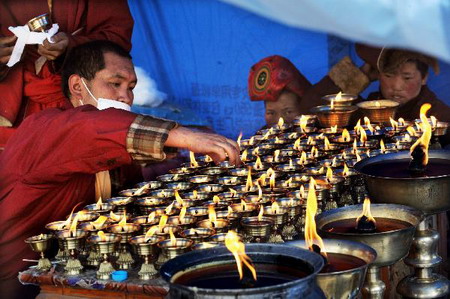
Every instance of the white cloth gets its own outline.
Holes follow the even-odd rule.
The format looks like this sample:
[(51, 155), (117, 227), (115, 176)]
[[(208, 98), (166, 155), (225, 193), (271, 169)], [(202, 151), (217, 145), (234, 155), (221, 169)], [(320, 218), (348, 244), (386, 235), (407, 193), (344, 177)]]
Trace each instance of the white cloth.
[(58, 32), (59, 28), (58, 24), (53, 24), (51, 28), (46, 32), (31, 32), (27, 25), (14, 27), (10, 26), (8, 29), (18, 37), (12, 53), (9, 60), (7, 64), (8, 68), (14, 66), (20, 59), (22, 55), (25, 45), (32, 44), (42, 44), (46, 38), (51, 44), (53, 42), (51, 38), (53, 36)]

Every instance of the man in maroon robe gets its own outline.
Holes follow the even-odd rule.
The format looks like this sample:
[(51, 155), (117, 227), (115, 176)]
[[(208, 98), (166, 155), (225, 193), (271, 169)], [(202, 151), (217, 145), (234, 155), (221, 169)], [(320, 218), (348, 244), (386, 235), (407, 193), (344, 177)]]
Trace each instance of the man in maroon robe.
[(50, 108), (32, 115), (25, 119), (14, 135), (10, 139), (0, 157), (0, 225), (3, 229), (0, 235), (0, 287), (10, 289), (17, 280), (17, 272), (29, 266), (22, 259), (36, 257), (24, 241), (27, 237), (42, 233), (47, 223), (65, 218), (77, 203), (95, 202), (94, 194), (95, 174), (134, 162), (142, 163), (165, 160), (167, 148), (186, 148), (194, 152), (209, 154), (216, 162), (224, 160), (227, 156), (232, 164), (240, 163), (238, 143), (218, 135), (194, 131), (179, 126), (174, 122), (133, 113), (113, 108), (99, 110), (95, 107), (104, 99), (119, 101), (124, 106), (132, 104), (136, 77), (131, 59), (128, 53), (116, 44), (106, 41), (97, 41), (83, 44), (75, 48), (69, 53), (63, 72), (64, 84), (63, 88), (75, 109)]
[[(61, 89), (61, 78), (58, 72), (64, 62), (66, 50), (90, 40), (106, 39), (117, 43), (127, 50), (131, 50), (131, 38), (133, 22), (126, 0), (109, 1), (101, 0), (60, 0), (56, 1), (48, 0), (24, 1), (2, 0), (0, 4), (0, 151), (21, 122), (27, 116), (47, 108), (56, 107), (70, 106)], [(17, 39), (7, 27), (12, 26), (24, 26), (30, 19), (48, 12), (52, 22), (59, 24), (59, 31), (53, 38), (54, 43), (45, 42), (41, 45), (27, 45), (21, 59), (22, 60), (9, 69), (6, 65), (14, 45)], [(46, 57), (46, 62), (42, 65), (34, 65), (40, 56)]]

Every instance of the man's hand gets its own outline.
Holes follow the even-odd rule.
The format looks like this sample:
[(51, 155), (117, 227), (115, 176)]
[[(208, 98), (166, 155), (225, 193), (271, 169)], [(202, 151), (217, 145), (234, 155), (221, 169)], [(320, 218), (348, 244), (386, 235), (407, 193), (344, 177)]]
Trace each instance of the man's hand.
[(13, 36), (7, 37), (0, 37), (0, 66), (3, 66), (7, 64), (9, 60), (15, 44), (17, 38), (14, 34)]
[(207, 154), (217, 163), (224, 160), (228, 157), (230, 163), (234, 165), (241, 165), (239, 145), (235, 141), (217, 134), (206, 133), (194, 131), (183, 127), (179, 127), (170, 131), (169, 136), (165, 144), (167, 146), (181, 148), (186, 148), (195, 153)]
[(51, 43), (47, 40), (48, 39), (44, 40), (43, 44), (38, 46), (38, 53), (43, 56), (49, 60), (54, 60), (64, 53), (66, 51), (69, 41), (68, 37), (65, 32), (60, 32), (55, 35), (52, 38), (53, 43)]

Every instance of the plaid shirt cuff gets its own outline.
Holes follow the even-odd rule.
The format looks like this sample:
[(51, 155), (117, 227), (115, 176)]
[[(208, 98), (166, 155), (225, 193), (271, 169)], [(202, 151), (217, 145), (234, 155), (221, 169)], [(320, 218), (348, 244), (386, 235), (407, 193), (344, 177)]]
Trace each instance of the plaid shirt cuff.
[(167, 140), (169, 131), (178, 126), (176, 122), (148, 116), (138, 115), (129, 128), (127, 135), (127, 150), (133, 160), (139, 163), (144, 163), (164, 160), (166, 158), (166, 154), (164, 151), (164, 144)]

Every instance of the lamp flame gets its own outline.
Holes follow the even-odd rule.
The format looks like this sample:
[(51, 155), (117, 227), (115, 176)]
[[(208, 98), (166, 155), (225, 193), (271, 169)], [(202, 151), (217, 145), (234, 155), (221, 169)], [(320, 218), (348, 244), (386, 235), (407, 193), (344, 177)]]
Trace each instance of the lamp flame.
[(279, 128), (282, 129), (285, 121), (284, 121), (283, 117), (280, 117), (277, 125), (278, 125)]
[(174, 247), (176, 246), (177, 242), (176, 238), (172, 230), (172, 227), (169, 228), (170, 242), (171, 246)]
[(270, 189), (272, 190), (274, 189), (276, 184), (275, 177), (275, 172), (271, 172), (273, 173), (271, 174), (269, 183), (270, 185)]
[(398, 129), (398, 122), (393, 119), (390, 117), (389, 120), (390, 118), (390, 122), (393, 129), (396, 130)]
[(293, 148), (297, 150), (299, 150), (300, 146), (301, 138), (299, 137), (294, 143)]
[(438, 121), (436, 117), (434, 116), (430, 116), (430, 117), (432, 128), (436, 128)]
[(235, 258), (240, 278), (241, 279), (243, 278), (243, 274), (242, 263), (251, 271), (254, 281), (257, 279), (256, 272), (251, 260), (245, 252), (245, 245), (241, 242), (237, 233), (233, 231), (229, 231), (225, 238), (225, 245), (230, 252), (232, 253)]
[(170, 205), (166, 207), (165, 212), (166, 214), (170, 214), (172, 210), (173, 206), (175, 202), (174, 200)]
[(108, 218), (109, 217), (103, 216), (99, 216), (94, 222), (90, 222), (91, 225), (96, 229), (98, 229), (102, 227)]
[(299, 164), (304, 165), (305, 165), (307, 161), (307, 157), (306, 152), (302, 151), (299, 162)]
[(342, 174), (344, 177), (348, 177), (349, 173), (349, 168), (348, 168), (346, 163), (344, 163), (344, 166)]
[(370, 202), (369, 198), (365, 198), (363, 205), (363, 210), (360, 216), (358, 218), (357, 216), (356, 222), (358, 223), (363, 216), (367, 217), (367, 220), (372, 222), (375, 223), (376, 223), (375, 219), (374, 218), (371, 214), (370, 210), (370, 206), (371, 202)]
[(417, 136), (417, 133), (415, 129), (413, 128), (415, 127), (409, 126), (406, 128), (406, 130), (409, 134), (409, 135), (413, 136)]
[(263, 168), (263, 167), (260, 157), (258, 156), (255, 163), (255, 169), (260, 170), (264, 169)]
[(69, 232), (70, 236), (75, 236), (75, 233), (77, 228), (79, 215), (81, 214), (77, 213), (72, 222), (70, 226)]
[(375, 104), (376, 108), (380, 108), (381, 106), (380, 102), (378, 101), (376, 101)]
[(405, 122), (404, 118), (399, 118), (398, 120), (398, 124), (401, 126), (405, 126), (406, 124), (406, 120)]
[(423, 132), (421, 137), (414, 143), (410, 150), (411, 155), (417, 146), (419, 146), (423, 148), (424, 156), (422, 161), (421, 161), (423, 166), (426, 166), (428, 163), (428, 149), (432, 134), (432, 128), (429, 122), (428, 121), (426, 114), (431, 107), (431, 104), (427, 103), (426, 103), (421, 106), (420, 111), (421, 127)]
[(246, 151), (245, 149), (241, 155), (241, 159), (242, 161), (246, 161), (247, 159), (248, 153), (247, 148)]
[(333, 125), (330, 129), (332, 134), (333, 133), (337, 133), (337, 125), (336, 125), (334, 127)]
[(102, 210), (102, 199), (100, 195), (99, 199), (96, 204), (95, 209), (98, 210)]
[(241, 145), (241, 140), (243, 135), (242, 131), (241, 131), (237, 139), (237, 142), (240, 148)]
[(275, 149), (273, 158), (274, 162), (275, 162), (279, 160), (280, 150), (276, 150)]
[(277, 202), (275, 200), (272, 204), (271, 209), (272, 214), (279, 214), (280, 210), (280, 208)]
[(364, 129), (359, 132), (361, 133), (360, 140), (364, 147), (367, 140), (367, 135)]
[(261, 204), (260, 209), (260, 210), (258, 214), (258, 221), (262, 221), (262, 219), (264, 212), (264, 208)]
[(97, 234), (100, 239), (101, 242), (103, 242), (107, 240), (105, 233), (101, 230), (97, 232)]
[(229, 190), (232, 195), (232, 197), (236, 197), (237, 193), (237, 191), (231, 188), (229, 188)]
[(121, 216), (117, 215), (111, 211), (109, 215), (109, 218), (114, 221), (115, 221), (115, 222), (120, 220), (121, 218)]
[(162, 232), (164, 227), (167, 223), (168, 217), (167, 215), (162, 215), (159, 222), (158, 227), (159, 227), (159, 231)]
[(216, 212), (214, 207), (213, 205), (209, 205), (208, 208), (208, 213), (209, 221), (214, 224), (217, 222)]
[(324, 140), (324, 149), (326, 150), (330, 150), (330, 143), (327, 137), (325, 137)]
[(245, 189), (247, 193), (249, 191), (250, 191), (253, 186), (253, 184), (251, 174), (251, 167), (249, 167), (248, 170), (247, 180)]
[(187, 207), (185, 206), (184, 205), (181, 209), (179, 216), (179, 220), (182, 225), (185, 221), (184, 219), (187, 211)]
[(317, 233), (316, 228), (315, 217), (318, 208), (315, 187), (315, 183), (313, 183), (313, 179), (311, 178), (308, 191), (305, 223), (305, 241), (309, 249), (314, 252), (313, 247), (314, 244), (320, 248), (323, 255), (327, 257), (324, 244), (321, 238)]
[(329, 167), (327, 167), (326, 177), (328, 182), (330, 182), (328, 183), (332, 182), (333, 178), (333, 172), (331, 168)]
[(351, 139), (350, 135), (347, 129), (344, 129), (342, 133), (342, 138), (343, 142), (349, 142)]
[(190, 166), (193, 167), (198, 167), (199, 165), (195, 158), (195, 156), (193, 152), (191, 150), (190, 153)]
[(150, 227), (146, 233), (144, 239), (145, 242), (149, 242), (148, 241), (158, 230), (161, 231), (158, 226), (154, 226)]
[(126, 211), (124, 208), (123, 215), (120, 222), (117, 224), (122, 227), (126, 225), (127, 221), (126, 223), (127, 218)]
[(178, 192), (178, 190), (176, 190), (175, 189), (174, 194), (176, 201), (181, 205), (179, 206), (183, 206), (184, 205), (184, 201), (181, 197)]

